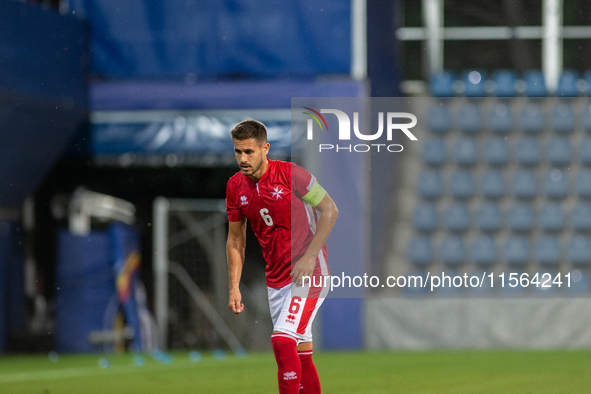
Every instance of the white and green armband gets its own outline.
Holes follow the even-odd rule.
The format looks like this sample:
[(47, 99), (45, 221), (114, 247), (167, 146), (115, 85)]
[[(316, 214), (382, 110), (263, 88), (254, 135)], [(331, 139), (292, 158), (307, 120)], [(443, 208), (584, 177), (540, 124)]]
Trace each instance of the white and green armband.
[(304, 201), (312, 206), (315, 206), (319, 204), (327, 193), (325, 189), (317, 182), (316, 182), (307, 194), (302, 197)]

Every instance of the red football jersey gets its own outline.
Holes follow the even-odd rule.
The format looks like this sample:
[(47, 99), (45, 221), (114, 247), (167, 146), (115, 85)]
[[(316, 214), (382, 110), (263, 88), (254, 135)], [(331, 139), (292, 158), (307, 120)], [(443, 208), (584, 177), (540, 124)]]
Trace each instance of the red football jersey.
[[(266, 285), (273, 288), (281, 288), (291, 283), (291, 263), (297, 262), (304, 254), (315, 233), (317, 219), (316, 210), (300, 198), (309, 192), (316, 182), (316, 178), (301, 167), (293, 163), (269, 160), (268, 168), (257, 184), (240, 172), (231, 177), (227, 184), (226, 202), (229, 221), (240, 221), (243, 216), (247, 218), (261, 246), (266, 263)], [(318, 255), (315, 274), (329, 275), (327, 253), (325, 244)]]

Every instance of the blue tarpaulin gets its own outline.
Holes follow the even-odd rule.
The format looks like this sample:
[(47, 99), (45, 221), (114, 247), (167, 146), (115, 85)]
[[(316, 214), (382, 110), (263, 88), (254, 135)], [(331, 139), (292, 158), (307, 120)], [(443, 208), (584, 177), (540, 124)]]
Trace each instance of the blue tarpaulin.
[[(103, 345), (91, 343), (89, 339), (91, 332), (97, 332), (114, 330), (116, 316), (119, 310), (124, 317), (126, 325), (132, 328), (134, 333), (130, 346), (131, 350), (136, 351), (147, 350), (142, 347), (141, 327), (138, 308), (146, 308), (137, 301), (136, 288), (139, 284), (140, 250), (139, 234), (135, 228), (118, 223), (112, 223), (109, 230), (94, 230), (87, 236), (74, 235), (64, 229), (60, 230), (58, 237), (56, 312), (56, 329), (55, 338), (57, 350), (65, 352), (91, 352), (103, 349)], [(109, 349), (113, 343), (108, 343)]]
[(111, 239), (110, 232), (103, 230), (94, 230), (89, 236), (80, 236), (72, 235), (68, 230), (60, 230), (58, 235), (57, 256), (56, 287), (56, 318), (55, 341), (56, 350), (63, 352), (83, 352), (100, 351), (102, 347), (89, 343), (89, 335), (91, 331), (96, 331), (113, 329), (112, 320), (105, 324), (106, 311), (111, 300), (116, 297), (115, 286), (115, 274), (113, 270)]
[(70, 0), (70, 10), (90, 21), (92, 31), (92, 72), (102, 75), (134, 77), (175, 76), (190, 74), (194, 76), (286, 76), (328, 74), (350, 74), (350, 0), (266, 0), (248, 1), (222, 0), (216, 1), (166, 0), (127, 0), (119, 3), (108, 0)]
[(0, 176), (0, 207), (10, 208), (18, 206), (27, 196), (32, 194), (58, 157), (62, 153), (86, 112), (87, 101), (85, 59), (85, 29), (83, 23), (73, 18), (62, 16), (58, 13), (12, 0), (0, 0), (0, 89)]

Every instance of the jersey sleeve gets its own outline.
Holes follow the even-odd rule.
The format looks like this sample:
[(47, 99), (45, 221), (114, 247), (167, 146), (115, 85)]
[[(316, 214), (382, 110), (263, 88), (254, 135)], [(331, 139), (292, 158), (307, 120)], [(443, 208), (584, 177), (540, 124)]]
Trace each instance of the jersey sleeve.
[(296, 164), (292, 163), (291, 174), (292, 189), (298, 197), (313, 206), (317, 206), (327, 193), (320, 185), (315, 177), (306, 170)]
[(227, 183), (226, 192), (226, 207), (228, 215), (228, 220), (231, 222), (241, 221), (243, 215), (241, 213), (234, 199), (234, 196), (232, 183), (231, 181)]

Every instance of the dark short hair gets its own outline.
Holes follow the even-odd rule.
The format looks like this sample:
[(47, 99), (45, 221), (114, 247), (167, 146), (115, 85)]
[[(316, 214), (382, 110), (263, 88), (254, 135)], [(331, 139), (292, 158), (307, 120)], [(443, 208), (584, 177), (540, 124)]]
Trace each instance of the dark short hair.
[(267, 142), (267, 132), (266, 128), (263, 123), (255, 120), (244, 120), (236, 125), (234, 129), (231, 132), (232, 138), (238, 140), (245, 140), (253, 138), (261, 145)]

